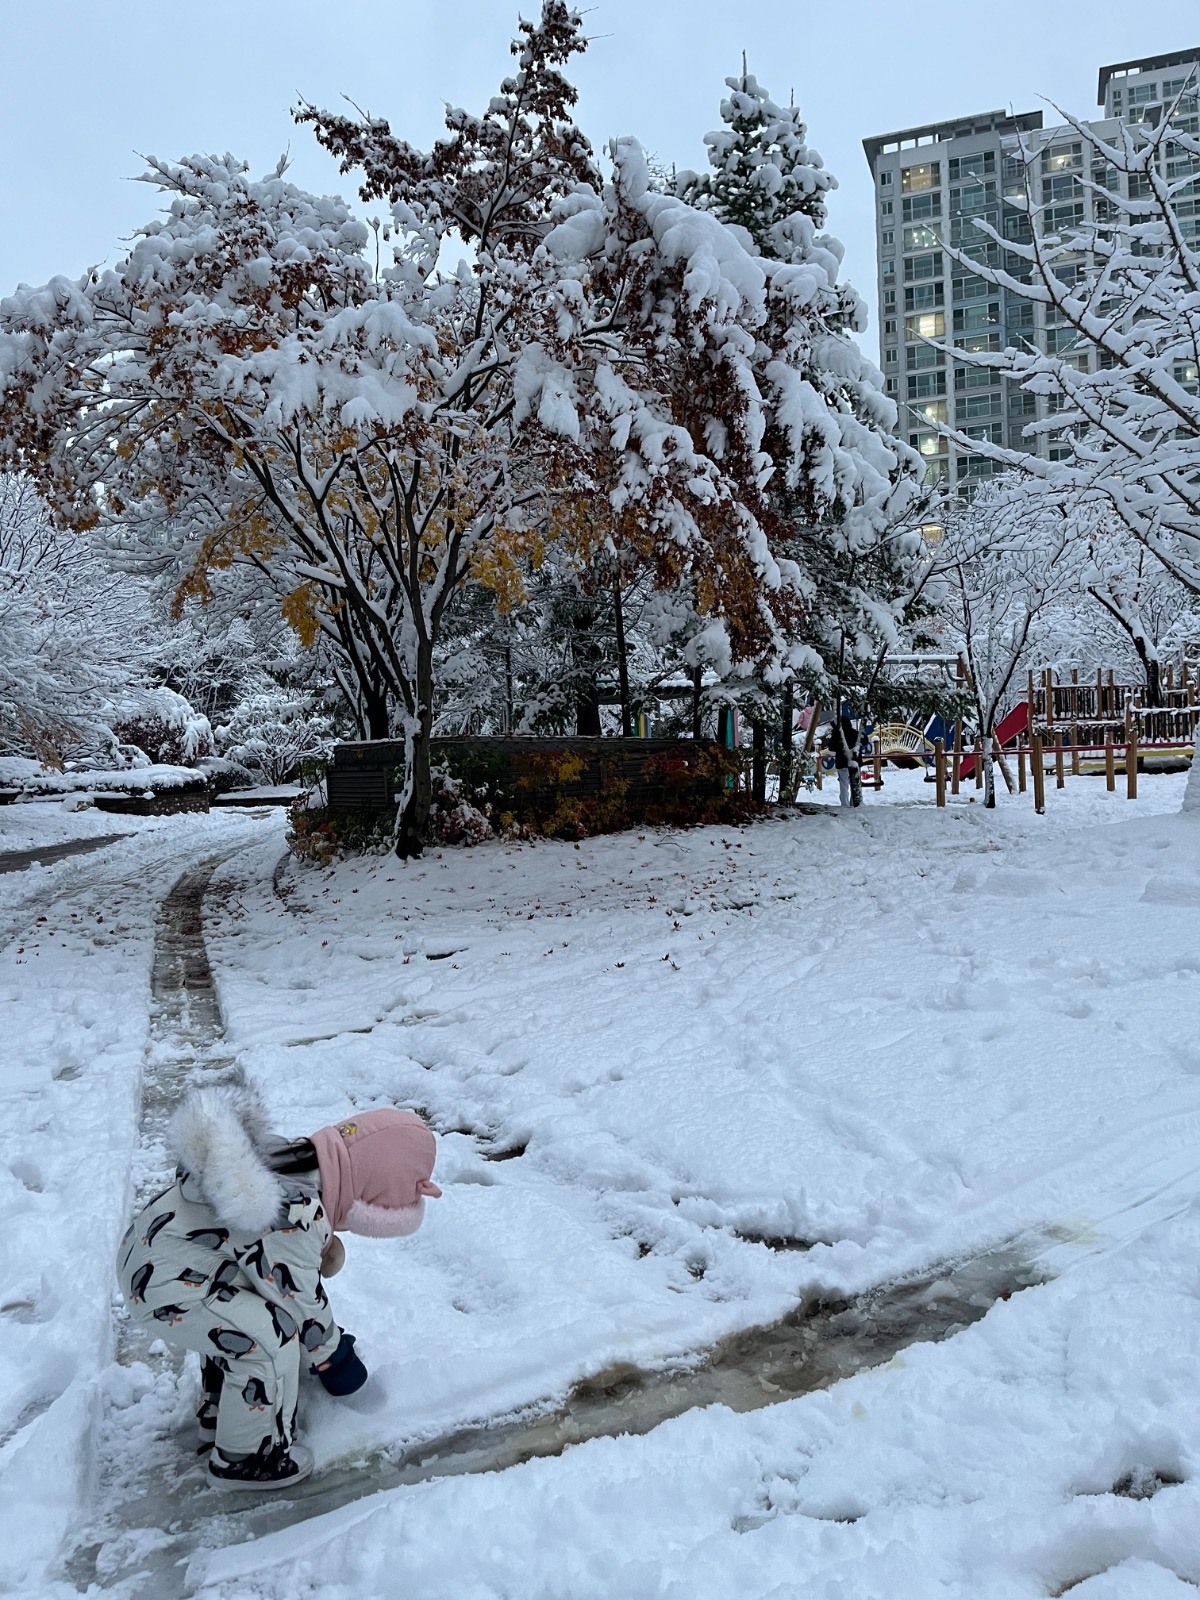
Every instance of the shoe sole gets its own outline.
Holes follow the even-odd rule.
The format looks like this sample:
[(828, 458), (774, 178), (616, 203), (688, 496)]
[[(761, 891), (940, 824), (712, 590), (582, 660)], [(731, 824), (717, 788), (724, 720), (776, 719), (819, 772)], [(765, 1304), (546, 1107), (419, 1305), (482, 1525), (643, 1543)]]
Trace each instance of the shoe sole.
[(224, 1478), (208, 1472), (208, 1480), (211, 1485), (221, 1490), (236, 1492), (275, 1492), (286, 1490), (307, 1479), (313, 1473), (313, 1461), (310, 1456), (308, 1461), (297, 1463), (299, 1470), (285, 1478), (270, 1480), (259, 1480)]

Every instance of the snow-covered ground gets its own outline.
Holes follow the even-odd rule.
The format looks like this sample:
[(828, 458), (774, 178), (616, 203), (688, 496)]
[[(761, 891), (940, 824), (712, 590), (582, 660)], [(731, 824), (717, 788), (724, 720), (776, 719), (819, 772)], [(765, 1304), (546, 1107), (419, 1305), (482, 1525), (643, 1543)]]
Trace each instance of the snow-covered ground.
[(1200, 819), (1178, 813), (1183, 777), (1144, 778), (1136, 804), (1093, 779), (1070, 780), (1039, 819), (1026, 795), (987, 813), (966, 794), (939, 815), (918, 776), (894, 775), (861, 812), (774, 819), (745, 830), (651, 831), (572, 844), (504, 845), (277, 873), (283, 817), (169, 818), (96, 855), (0, 880), (0, 911), (27, 924), (0, 957), (8, 1037), (23, 1041), (3, 1102), (12, 1177), (4, 1265), (27, 1308), (6, 1314), (0, 1485), (8, 1528), (23, 1501), (42, 1507), (4, 1547), (11, 1580), (50, 1593), (37, 1567), (85, 1488), (69, 1450), (106, 1394), (110, 1448), (143, 1449), (156, 1429), (184, 1461), (191, 1373), (107, 1370), (108, 1250), (120, 1231), (148, 1043), (146, 979), (154, 899), (191, 862), (235, 849), (213, 882), (207, 930), (231, 1050), (292, 1133), (375, 1103), (419, 1106), (439, 1130), (441, 1199), (414, 1240), (354, 1240), (330, 1295), (372, 1370), (371, 1384), (349, 1403), (306, 1389), (302, 1421), (321, 1467), (555, 1402), (581, 1377), (686, 1360), (733, 1330), (769, 1323), (815, 1291), (847, 1293), (1012, 1242), (1053, 1280), (995, 1305), (975, 1327), (824, 1391), (740, 1415), (719, 1407), (691, 1412), (640, 1437), (592, 1440), (553, 1460), (393, 1490), (268, 1537), (197, 1556), (187, 1582), (207, 1599), (729, 1600), (1005, 1599), (1068, 1592), (1082, 1600), (1194, 1595), (1200, 1580), (1200, 1309)]

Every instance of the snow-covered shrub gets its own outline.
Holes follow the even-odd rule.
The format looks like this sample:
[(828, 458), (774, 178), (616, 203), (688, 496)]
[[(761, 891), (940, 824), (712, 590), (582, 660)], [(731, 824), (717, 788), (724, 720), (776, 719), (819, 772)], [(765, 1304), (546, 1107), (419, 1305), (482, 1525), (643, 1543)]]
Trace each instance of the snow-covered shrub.
[(217, 731), (221, 755), (247, 769), (268, 785), (287, 782), (302, 762), (326, 758), (334, 738), (330, 716), (315, 708), (311, 697), (299, 691), (273, 684), (256, 689), (238, 704), (228, 722)]
[(121, 744), (136, 747), (154, 764), (193, 766), (213, 752), (213, 731), (207, 718), (196, 711), (183, 696), (166, 687), (130, 691), (104, 709), (114, 734)]
[(435, 770), (432, 775), (433, 793), (429, 822), (429, 837), (432, 842), (444, 845), (470, 845), (479, 843), (494, 836), (492, 820), (465, 794), (463, 783), (443, 770)]

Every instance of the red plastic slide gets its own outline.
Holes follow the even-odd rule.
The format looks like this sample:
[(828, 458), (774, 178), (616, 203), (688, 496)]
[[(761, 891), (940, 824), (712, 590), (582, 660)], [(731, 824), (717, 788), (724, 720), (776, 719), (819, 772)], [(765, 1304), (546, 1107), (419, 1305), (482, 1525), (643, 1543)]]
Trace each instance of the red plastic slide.
[[(1007, 746), (1028, 729), (1028, 700), (1023, 700), (1003, 718), (996, 728), (996, 736), (1002, 748)], [(963, 755), (960, 764), (960, 781), (974, 775), (975, 765), (974, 751)]]

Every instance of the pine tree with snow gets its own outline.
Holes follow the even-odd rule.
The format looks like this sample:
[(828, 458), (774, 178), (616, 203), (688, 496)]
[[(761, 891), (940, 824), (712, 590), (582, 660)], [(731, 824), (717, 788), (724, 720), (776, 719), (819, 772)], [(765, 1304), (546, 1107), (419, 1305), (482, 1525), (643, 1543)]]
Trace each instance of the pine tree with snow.
[(747, 69), (744, 55), (741, 75), (725, 80), (730, 93), (720, 107), (724, 128), (705, 135), (711, 171), (704, 174), (680, 173), (677, 192), (690, 204), (747, 231), (761, 255), (790, 260), (803, 240), (796, 238), (798, 217), (808, 222), (811, 237), (826, 224), (826, 195), (837, 186), (835, 177), (824, 168), (820, 155), (807, 146), (807, 130), (797, 106), (780, 107)]
[(762, 444), (775, 465), (764, 491), (773, 513), (773, 549), (795, 565), (804, 603), (797, 641), (811, 656), (805, 678), (823, 697), (861, 701), (881, 688), (881, 663), (898, 639), (896, 625), (912, 593), (919, 541), (905, 530), (917, 511), (920, 462), (897, 436), (897, 407), (884, 391), (883, 377), (852, 337), (867, 327), (866, 307), (852, 286), (839, 280), (845, 250), (838, 240), (822, 232), (827, 219), (827, 198), (838, 184), (807, 140), (807, 128), (796, 105), (780, 106), (747, 70), (744, 57), (741, 75), (726, 80), (730, 93), (721, 103), (722, 128), (705, 136), (711, 172), (681, 174), (676, 187), (681, 198), (740, 230), (767, 273), (768, 343), (786, 356), (772, 368), (779, 399)]

